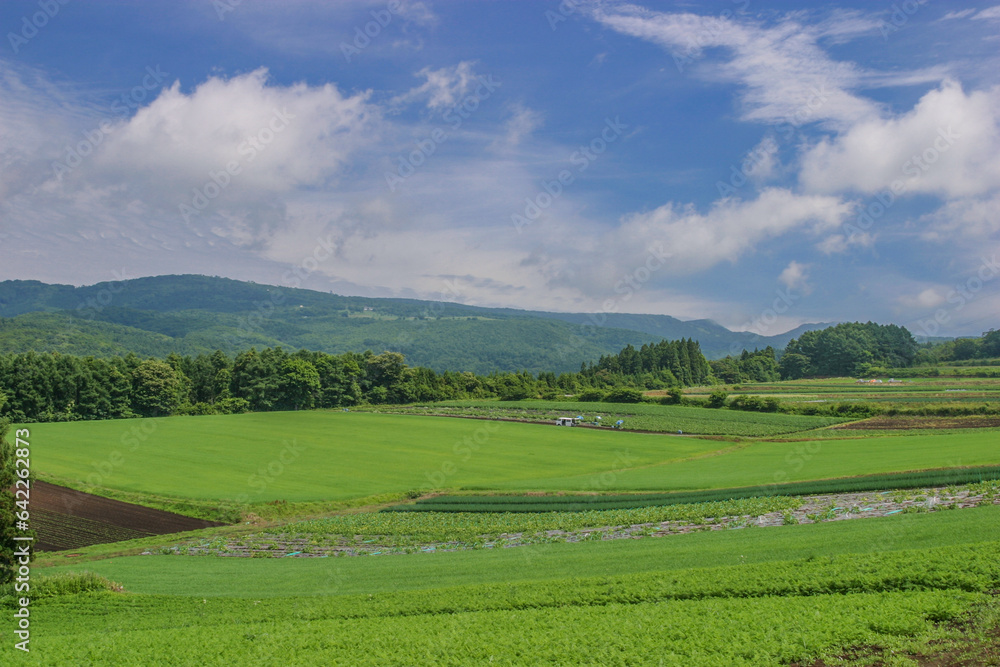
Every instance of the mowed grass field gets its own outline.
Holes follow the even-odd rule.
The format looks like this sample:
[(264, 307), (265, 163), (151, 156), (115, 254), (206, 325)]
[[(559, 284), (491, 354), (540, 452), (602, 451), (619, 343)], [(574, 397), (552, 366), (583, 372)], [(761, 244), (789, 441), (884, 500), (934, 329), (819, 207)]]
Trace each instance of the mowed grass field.
[(702, 438), (633, 433), (480, 420), (342, 412), (285, 412), (233, 415), (31, 425), (34, 470), (56, 481), (171, 497), (249, 502), (340, 500), (416, 490), (442, 489), (580, 491), (709, 489), (888, 472), (1000, 463), (1000, 432), (996, 429), (938, 434), (775, 442), (755, 440), (732, 442)]
[(335, 500), (425, 488), (487, 486), (506, 481), (526, 482), (564, 472), (588, 475), (630, 465), (648, 465), (712, 452), (728, 444), (706, 440), (490, 421), (345, 412), (311, 411), (150, 419), (38, 424), (30, 425), (33, 451), (32, 468), (39, 473), (70, 482), (159, 495), (203, 499), (234, 499), (248, 495), (253, 502)]
[[(748, 486), (879, 473), (1000, 463), (1000, 429), (985, 429), (957, 434), (909, 435), (845, 439), (789, 441), (753, 441), (738, 444), (713, 456), (612, 471), (613, 479), (605, 478), (608, 488), (616, 490), (689, 490)], [(537, 489), (585, 489), (594, 479), (586, 474), (520, 482), (497, 481), (497, 488), (508, 490), (525, 490), (538, 483)]]

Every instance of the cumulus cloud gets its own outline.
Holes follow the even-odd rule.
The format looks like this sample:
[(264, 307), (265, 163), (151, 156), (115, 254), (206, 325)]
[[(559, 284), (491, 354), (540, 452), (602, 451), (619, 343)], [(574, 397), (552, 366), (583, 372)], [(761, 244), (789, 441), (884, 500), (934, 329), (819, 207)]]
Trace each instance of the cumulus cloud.
[(211, 171), (223, 170), (234, 161), (245, 168), (233, 181), (248, 189), (281, 192), (299, 186), (320, 184), (341, 167), (353, 152), (372, 139), (370, 134), (379, 112), (367, 102), (367, 92), (345, 97), (333, 84), (311, 87), (305, 84), (282, 87), (268, 85), (266, 69), (229, 79), (210, 78), (185, 95), (177, 82), (150, 104), (137, 112), (123, 127), (111, 134), (97, 161), (101, 167), (132, 172), (147, 173), (156, 178), (186, 182), (208, 178)]
[(837, 197), (814, 195), (798, 195), (786, 189), (770, 188), (763, 190), (755, 200), (726, 199), (716, 202), (707, 213), (700, 213), (691, 206), (678, 206), (672, 202), (647, 213), (639, 213), (626, 217), (616, 234), (622, 244), (630, 245), (660, 242), (672, 255), (668, 265), (668, 272), (682, 273), (707, 269), (722, 262), (734, 262), (762, 241), (799, 229), (817, 233), (837, 227), (851, 212), (853, 206)]
[(946, 297), (939, 288), (932, 287), (921, 290), (918, 294), (903, 294), (898, 297), (899, 303), (906, 308), (919, 309), (925, 310), (935, 308), (945, 303)]
[(921, 238), (934, 243), (945, 242), (963, 242), (974, 246), (980, 243), (1000, 239), (1000, 217), (997, 213), (1000, 209), (1000, 191), (991, 196), (963, 198), (948, 202), (934, 212), (921, 216), (919, 221), (922, 227)]
[(896, 185), (897, 193), (933, 193), (949, 197), (979, 195), (1000, 187), (1000, 133), (998, 129), (1000, 88), (966, 93), (957, 82), (949, 80), (923, 96), (912, 110), (898, 117), (885, 119), (876, 118), (860, 121), (839, 136), (822, 140), (803, 154), (800, 181), (808, 191), (828, 193), (852, 190), (868, 193), (877, 192)]
[(810, 267), (808, 264), (802, 264), (793, 260), (788, 265), (779, 276), (779, 281), (790, 289), (806, 291), (809, 287), (807, 282), (809, 275), (808, 271)]
[(163, 213), (180, 226), (189, 225), (197, 234), (214, 233), (248, 244), (282, 225), (284, 203), (274, 198), (301, 188), (332, 184), (353, 154), (378, 139), (380, 111), (368, 102), (368, 92), (345, 96), (333, 84), (277, 86), (269, 85), (267, 71), (262, 69), (229, 79), (211, 77), (186, 94), (177, 82), (161, 91), (155, 99), (128, 118), (112, 121), (94, 118), (88, 136), (97, 137), (80, 158), (63, 156), (38, 189), (54, 200), (61, 200), (72, 207), (120, 210), (126, 219)]
[(748, 153), (742, 166), (742, 171), (756, 183), (762, 183), (774, 177), (780, 169), (779, 145), (774, 136), (768, 134)]

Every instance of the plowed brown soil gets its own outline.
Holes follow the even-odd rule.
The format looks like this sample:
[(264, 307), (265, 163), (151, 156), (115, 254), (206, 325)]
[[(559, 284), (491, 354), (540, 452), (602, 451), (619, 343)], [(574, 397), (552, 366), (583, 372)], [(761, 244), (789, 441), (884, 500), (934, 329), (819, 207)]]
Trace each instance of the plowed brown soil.
[(30, 499), (33, 526), (37, 533), (36, 549), (40, 551), (56, 551), (141, 537), (180, 532), (225, 525), (221, 523), (186, 516), (102, 497), (35, 480), (32, 485)]

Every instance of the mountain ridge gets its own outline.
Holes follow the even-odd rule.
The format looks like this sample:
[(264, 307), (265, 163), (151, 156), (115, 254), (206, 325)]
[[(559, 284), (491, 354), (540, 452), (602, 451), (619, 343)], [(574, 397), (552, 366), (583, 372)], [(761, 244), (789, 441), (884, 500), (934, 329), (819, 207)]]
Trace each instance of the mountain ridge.
[(315, 349), (333, 353), (386, 349), (405, 353), (409, 363), (442, 370), (488, 372), (493, 370), (576, 371), (581, 363), (618, 351), (624, 346), (687, 338), (697, 339), (707, 357), (716, 358), (770, 345), (779, 349), (806, 330), (827, 327), (828, 323), (807, 324), (775, 336), (759, 336), (750, 332), (734, 332), (708, 319), (684, 321), (667, 315), (620, 313), (566, 313), (472, 306), (458, 303), (399, 298), (346, 296), (306, 289), (275, 286), (212, 276), (187, 274), (144, 277), (77, 287), (30, 280), (0, 281), (0, 351), (58, 351), (98, 355), (135, 353), (161, 356), (172, 351), (188, 355), (220, 349), (231, 353), (255, 345)]

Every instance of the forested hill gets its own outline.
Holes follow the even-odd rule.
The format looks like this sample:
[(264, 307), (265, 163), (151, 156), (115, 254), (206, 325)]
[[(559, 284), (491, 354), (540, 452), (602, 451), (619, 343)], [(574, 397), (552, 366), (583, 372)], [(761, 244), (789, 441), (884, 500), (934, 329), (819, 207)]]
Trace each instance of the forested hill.
[(230, 354), (251, 346), (301, 348), (334, 353), (389, 350), (404, 353), (408, 363), (438, 370), (564, 372), (580, 370), (580, 363), (661, 339), (695, 339), (710, 359), (764, 346), (783, 347), (790, 339), (826, 324), (808, 325), (779, 336), (763, 337), (743, 332), (733, 332), (709, 320), (685, 321), (661, 315), (554, 313), (468, 306), (460, 304), (407, 299), (350, 297), (302, 289), (284, 288), (209, 276), (179, 275), (143, 278), (78, 287), (29, 281), (0, 281), (0, 352), (55, 351), (80, 355), (112, 356), (133, 352), (141, 355), (194, 354), (220, 349)]

